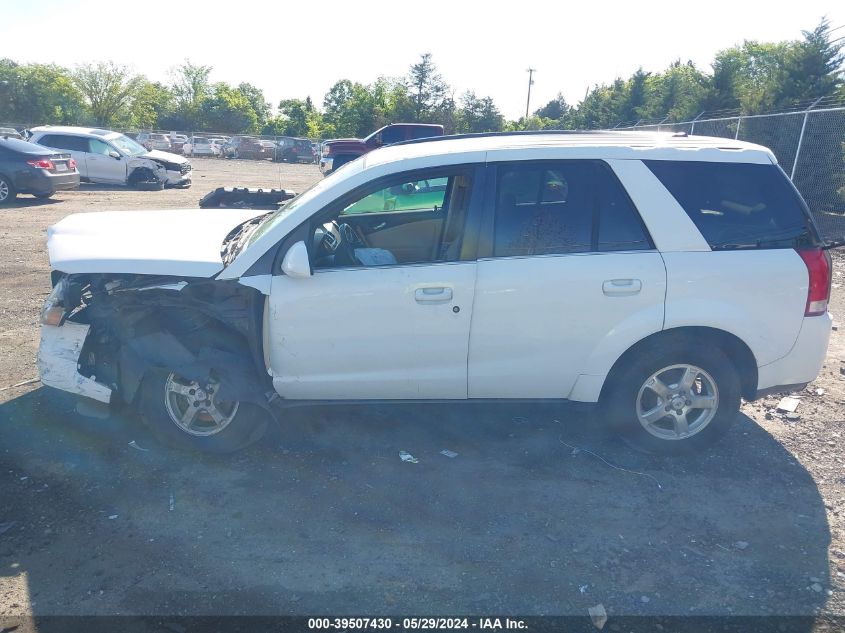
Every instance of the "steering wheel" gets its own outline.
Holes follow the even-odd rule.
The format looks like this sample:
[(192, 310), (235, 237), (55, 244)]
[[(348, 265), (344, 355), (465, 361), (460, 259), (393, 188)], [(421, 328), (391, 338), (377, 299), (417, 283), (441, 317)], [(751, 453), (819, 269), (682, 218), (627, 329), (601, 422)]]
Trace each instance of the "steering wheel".
[(343, 223), (338, 226), (339, 241), (334, 248), (335, 262), (340, 265), (349, 266), (356, 266), (361, 264), (354, 252), (357, 247), (365, 247), (366, 245), (356, 232), (352, 226), (346, 223)]

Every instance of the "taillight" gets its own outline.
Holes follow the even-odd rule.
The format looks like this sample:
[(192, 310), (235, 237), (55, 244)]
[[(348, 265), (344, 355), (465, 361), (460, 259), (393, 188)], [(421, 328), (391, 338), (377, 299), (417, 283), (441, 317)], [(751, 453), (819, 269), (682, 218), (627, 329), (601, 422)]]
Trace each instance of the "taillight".
[(818, 316), (826, 313), (830, 296), (832, 275), (832, 266), (830, 253), (821, 249), (797, 250), (807, 268), (809, 279), (808, 295), (805, 310), (805, 316)]
[(74, 158), (70, 158), (67, 163), (70, 170), (75, 170), (77, 167), (77, 163)]
[(30, 166), (43, 169), (52, 170), (55, 168), (53, 162), (47, 159), (39, 159), (35, 160), (26, 161)]

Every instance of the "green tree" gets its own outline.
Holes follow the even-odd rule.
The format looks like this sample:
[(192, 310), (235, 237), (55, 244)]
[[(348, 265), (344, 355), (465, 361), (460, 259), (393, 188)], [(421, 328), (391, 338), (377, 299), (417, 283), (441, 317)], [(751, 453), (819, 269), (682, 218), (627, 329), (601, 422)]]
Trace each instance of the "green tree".
[(210, 94), (212, 89), (209, 81), (209, 77), (212, 70), (211, 66), (196, 65), (186, 59), (184, 63), (175, 69), (172, 73), (173, 82), (171, 88), (175, 101), (175, 109), (173, 121), (176, 127), (187, 130), (200, 129), (204, 122), (201, 117), (203, 112), (203, 103)]
[(118, 65), (112, 62), (99, 62), (95, 64), (86, 64), (78, 66), (72, 74), (71, 79), (85, 99), (92, 117), (97, 125), (109, 127), (120, 114), (126, 114), (130, 104), (143, 84), (144, 79), (133, 73), (125, 66)]
[(561, 92), (556, 97), (534, 112), (535, 115), (539, 117), (555, 120), (561, 120), (569, 114), (572, 108), (568, 104), (562, 94)]
[(490, 97), (478, 98), (472, 91), (467, 91), (461, 98), (461, 106), (457, 114), (457, 133), (477, 133), (502, 131), (504, 127), (504, 118)]
[(259, 127), (264, 126), (270, 116), (271, 106), (266, 100), (263, 91), (259, 88), (248, 83), (243, 82), (238, 85), (237, 89), (246, 97), (257, 117)]
[(412, 65), (408, 75), (407, 82), (414, 105), (414, 121), (430, 121), (434, 113), (439, 110), (443, 110), (444, 102), (448, 97), (449, 87), (438, 72), (436, 66), (433, 62), (431, 53), (423, 53), (418, 63)]
[(254, 133), (258, 131), (258, 118), (248, 98), (241, 92), (225, 83), (221, 82), (212, 85), (211, 94), (204, 99), (201, 106), (201, 118), (206, 130), (224, 133)]
[(129, 108), (128, 115), (125, 125), (132, 128), (143, 129), (158, 129), (164, 126), (169, 126), (168, 117), (172, 115), (175, 105), (175, 99), (170, 89), (161, 83), (144, 80), (139, 87)]
[(843, 83), (841, 71), (845, 58), (842, 52), (844, 41), (831, 41), (829, 21), (825, 17), (813, 31), (802, 31), (804, 39), (787, 48), (783, 61), (783, 79), (775, 99), (776, 103), (784, 105), (795, 101), (813, 99), (834, 94)]
[(307, 100), (295, 99), (290, 99), (284, 100), (279, 103), (279, 108), (280, 119), (284, 124), (280, 133), (281, 135), (296, 136), (307, 136), (309, 132), (309, 117), (314, 111), (314, 107), (309, 97)]
[(30, 124), (76, 124), (85, 122), (87, 117), (84, 98), (72, 81), (68, 70), (55, 65), (27, 64), (21, 65), (9, 59), (0, 59), (0, 119), (9, 123)]

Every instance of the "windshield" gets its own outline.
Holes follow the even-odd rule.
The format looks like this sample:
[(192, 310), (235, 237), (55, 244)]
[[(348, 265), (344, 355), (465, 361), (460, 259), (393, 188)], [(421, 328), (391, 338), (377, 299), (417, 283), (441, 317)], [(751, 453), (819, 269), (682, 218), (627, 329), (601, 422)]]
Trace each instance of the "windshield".
[(108, 139), (110, 143), (116, 147), (121, 153), (127, 156), (139, 156), (148, 153), (148, 150), (133, 140), (123, 135), (120, 135), (116, 137)]
[(280, 207), (277, 211), (267, 216), (263, 223), (252, 233), (246, 245), (251, 245), (280, 222), (285, 217), (298, 208), (307, 203), (325, 191), (333, 187), (339, 182), (346, 179), (350, 174), (357, 173), (346, 166), (343, 170), (335, 171)]

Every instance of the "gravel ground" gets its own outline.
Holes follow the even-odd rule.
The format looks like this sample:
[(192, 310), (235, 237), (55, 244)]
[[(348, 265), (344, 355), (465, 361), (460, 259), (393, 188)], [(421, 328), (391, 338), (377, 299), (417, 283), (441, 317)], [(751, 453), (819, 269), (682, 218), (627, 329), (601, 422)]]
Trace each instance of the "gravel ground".
[[(0, 210), (0, 511), (0, 625), (26, 615), (330, 614), (578, 614), (601, 602), (613, 620), (620, 615), (845, 615), (845, 477), (841, 435), (845, 430), (845, 341), (835, 330), (822, 376), (802, 394), (798, 420), (787, 420), (775, 411), (778, 397), (748, 404), (726, 440), (705, 454), (671, 460), (635, 454), (601, 431), (601, 421), (567, 407), (453, 405), (297, 408), (257, 446), (227, 458), (181, 454), (156, 445), (134, 419), (120, 416), (100, 421), (75, 414), (73, 399), (34, 383), (9, 387), (36, 376), (37, 316), (50, 285), (45, 228), (69, 213), (101, 210), (193, 207), (205, 192), (225, 184), (302, 189), (320, 177), (316, 166), (194, 159), (194, 188), (150, 193), (88, 185), (44, 203), (23, 197), (17, 206)], [(845, 316), (845, 292), (835, 287), (831, 312)], [(845, 258), (836, 255), (834, 283), (844, 283)], [(419, 464), (400, 462), (399, 450), (412, 452)], [(452, 459), (439, 454), (443, 448), (459, 453)]]

